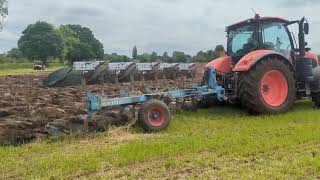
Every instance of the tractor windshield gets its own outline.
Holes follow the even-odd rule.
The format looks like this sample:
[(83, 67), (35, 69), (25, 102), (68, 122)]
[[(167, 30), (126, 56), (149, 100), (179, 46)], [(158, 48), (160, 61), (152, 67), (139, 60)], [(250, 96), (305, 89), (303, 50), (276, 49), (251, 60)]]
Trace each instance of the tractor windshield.
[(256, 30), (256, 26), (254, 24), (250, 24), (241, 27), (235, 30), (230, 30), (228, 34), (228, 54), (236, 59), (239, 58), (239, 59), (246, 54), (254, 50), (259, 47), (258, 36), (258, 34)]
[(262, 26), (263, 47), (263, 48), (273, 50), (282, 54), (287, 57), (290, 57), (290, 54), (293, 46), (291, 42), (292, 42), (290, 38), (288, 29), (282, 24), (280, 23), (263, 23)]

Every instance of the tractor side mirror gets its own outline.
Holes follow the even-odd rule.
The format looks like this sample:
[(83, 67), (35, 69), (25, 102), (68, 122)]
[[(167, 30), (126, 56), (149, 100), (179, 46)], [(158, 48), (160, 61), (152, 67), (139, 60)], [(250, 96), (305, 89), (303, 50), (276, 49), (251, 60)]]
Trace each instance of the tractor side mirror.
[(305, 23), (304, 24), (304, 32), (307, 36), (309, 33), (309, 23), (307, 22)]

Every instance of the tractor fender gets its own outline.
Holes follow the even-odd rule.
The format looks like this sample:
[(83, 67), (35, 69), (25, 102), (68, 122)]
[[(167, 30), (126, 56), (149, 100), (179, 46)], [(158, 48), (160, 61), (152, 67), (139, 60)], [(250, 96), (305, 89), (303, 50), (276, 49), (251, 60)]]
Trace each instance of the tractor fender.
[(206, 69), (211, 68), (215, 69), (217, 72), (218, 73), (222, 74), (227, 73), (233, 72), (232, 71), (231, 65), (232, 61), (230, 56), (224, 56), (213, 60), (205, 66)]
[(240, 59), (240, 60), (235, 66), (233, 69), (234, 72), (241, 72), (249, 70), (252, 67), (261, 60), (267, 57), (277, 57), (288, 62), (293, 69), (294, 69), (294, 67), (291, 61), (290, 61), (283, 55), (277, 52), (270, 50), (257, 50), (252, 52), (251, 52), (246, 55)]

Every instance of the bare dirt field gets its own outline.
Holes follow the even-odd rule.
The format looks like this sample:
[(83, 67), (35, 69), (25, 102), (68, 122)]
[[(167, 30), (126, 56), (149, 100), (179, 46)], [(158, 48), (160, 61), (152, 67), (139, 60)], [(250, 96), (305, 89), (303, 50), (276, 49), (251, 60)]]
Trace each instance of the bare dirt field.
[[(89, 90), (95, 93), (101, 93), (102, 85), (94, 85), (83, 87), (70, 87), (48, 88), (43, 85), (43, 80), (47, 77), (44, 75), (25, 75), (21, 76), (8, 76), (0, 78), (0, 145), (18, 144), (49, 137), (50, 133), (47, 127), (58, 127), (67, 131), (78, 131), (83, 129), (83, 122), (86, 117), (86, 104), (85, 91)], [(97, 122), (94, 124), (90, 123), (94, 130), (106, 130), (106, 125), (122, 125), (126, 122), (119, 122), (119, 120), (126, 121), (129, 117), (121, 117), (110, 113), (102, 117), (98, 115), (94, 117)], [(157, 87), (163, 89), (170, 87), (178, 87), (182, 85), (182, 78), (175, 80), (161, 80), (157, 83), (153, 82), (147, 82), (147, 87)], [(196, 79), (187, 79), (185, 82), (187, 86), (197, 85), (201, 82), (203, 74), (203, 66), (198, 64)], [(117, 96), (118, 92), (116, 85), (108, 82), (105, 86), (105, 93), (110, 97)], [(142, 82), (136, 82), (136, 90), (138, 93), (142, 91)], [(122, 87), (128, 91), (130, 84), (128, 83), (124, 83)]]

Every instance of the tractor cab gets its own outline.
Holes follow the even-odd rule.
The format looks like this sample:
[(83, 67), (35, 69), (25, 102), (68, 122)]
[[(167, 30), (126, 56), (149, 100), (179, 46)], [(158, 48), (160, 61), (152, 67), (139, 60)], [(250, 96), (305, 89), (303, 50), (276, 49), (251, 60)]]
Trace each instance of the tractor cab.
[(227, 49), (227, 55), (231, 57), (233, 62), (236, 63), (243, 57), (249, 53), (253, 51), (260, 50), (271, 50), (277, 52), (290, 59), (291, 52), (294, 48), (293, 40), (288, 29), (286, 25), (289, 21), (279, 18), (269, 17), (259, 17), (257, 14), (256, 17), (245, 21), (240, 22), (227, 27), (226, 30), (228, 34)]

